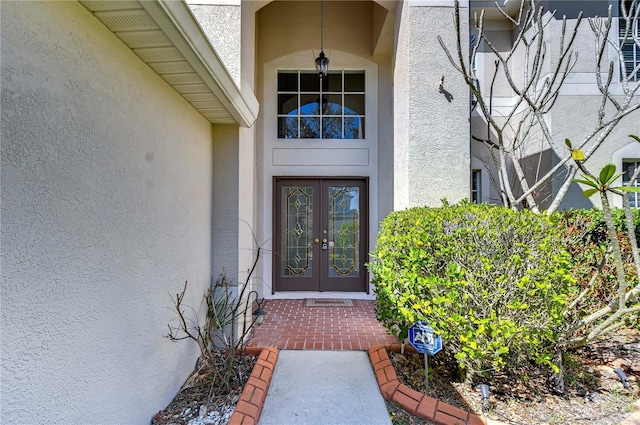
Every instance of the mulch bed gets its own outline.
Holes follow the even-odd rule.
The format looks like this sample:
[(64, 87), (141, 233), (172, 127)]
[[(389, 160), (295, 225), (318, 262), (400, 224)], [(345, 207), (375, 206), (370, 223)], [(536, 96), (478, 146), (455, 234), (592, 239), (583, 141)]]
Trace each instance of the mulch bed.
[[(640, 374), (640, 332), (636, 330), (620, 332), (611, 338), (591, 344), (567, 355), (565, 359), (565, 381), (568, 393), (561, 395), (554, 394), (547, 386), (546, 376), (534, 368), (521, 374), (528, 379), (520, 381), (508, 376), (502, 376), (492, 380), (490, 405), (485, 414), (486, 418), (509, 424), (573, 424), (608, 425), (618, 423), (629, 415), (632, 403), (640, 397), (640, 388), (635, 374)], [(437, 355), (429, 358), (429, 396), (479, 415), (483, 415), (480, 393), (474, 385), (458, 382), (450, 371), (438, 359)], [(400, 381), (414, 390), (425, 393), (424, 356), (413, 352), (388, 353)], [(414, 424), (418, 425), (431, 424), (429, 421), (410, 415), (397, 405), (387, 402), (393, 425)], [(629, 389), (625, 389), (613, 369), (618, 367), (622, 368), (628, 376)]]
[(169, 405), (152, 418), (151, 425), (224, 425), (228, 423), (256, 361), (257, 357), (253, 355), (243, 355), (238, 372), (230, 384), (231, 392), (219, 391), (218, 386), (212, 383), (211, 378), (214, 374), (205, 368), (195, 371), (189, 378)]

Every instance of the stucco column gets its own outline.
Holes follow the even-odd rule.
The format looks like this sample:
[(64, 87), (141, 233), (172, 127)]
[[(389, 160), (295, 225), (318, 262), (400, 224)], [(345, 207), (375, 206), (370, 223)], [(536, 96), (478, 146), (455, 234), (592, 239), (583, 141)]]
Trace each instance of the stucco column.
[(239, 189), (239, 127), (235, 125), (215, 125), (213, 129), (213, 192), (212, 219), (213, 223), (212, 230), (212, 279), (217, 280), (223, 271), (231, 282), (238, 282), (238, 255)]
[[(256, 290), (263, 298), (262, 281), (257, 275), (260, 269), (256, 267), (251, 276), (250, 273), (256, 260), (260, 261), (258, 250), (258, 245), (261, 241), (257, 239), (258, 230), (257, 225), (257, 200), (256, 137), (256, 124), (249, 128), (240, 128), (239, 135), (239, 162), (238, 166), (239, 194), (238, 212), (239, 216), (238, 229), (238, 250), (239, 279), (241, 283), (248, 282), (248, 290)], [(241, 87), (243, 91), (255, 93), (255, 18), (254, 5), (242, 1), (240, 21), (241, 30), (240, 47)], [(251, 304), (255, 298), (251, 295), (248, 300), (250, 308), (244, 318), (247, 328), (253, 319)], [(244, 328), (244, 324), (237, 323)]]
[[(394, 69), (394, 137), (395, 141), (394, 160), (394, 209), (398, 210), (417, 205), (440, 205), (442, 197), (453, 202), (470, 196), (469, 91), (462, 78), (452, 67), (437, 39), (438, 34), (455, 54), (455, 32), (453, 20), (453, 0), (415, 0), (403, 2), (397, 15)], [(464, 22), (462, 39), (467, 52), (468, 36), (468, 4), (461, 2), (461, 16)], [(440, 80), (444, 76), (443, 91), (439, 90)]]

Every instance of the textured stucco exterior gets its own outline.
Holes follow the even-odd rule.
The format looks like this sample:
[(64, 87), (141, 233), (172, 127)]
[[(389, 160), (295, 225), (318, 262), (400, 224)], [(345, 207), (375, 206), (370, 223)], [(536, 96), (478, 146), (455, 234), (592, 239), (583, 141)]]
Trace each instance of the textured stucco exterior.
[[(443, 197), (452, 202), (469, 197), (470, 152), (469, 147), (469, 96), (467, 87), (448, 61), (436, 38), (439, 34), (447, 45), (453, 47), (456, 33), (452, 31), (453, 7), (436, 7), (414, 6), (410, 3), (402, 8), (401, 23), (397, 27), (395, 74), (398, 79), (395, 88), (396, 105), (399, 109), (396, 116), (395, 155), (397, 161), (394, 167), (398, 176), (394, 186), (396, 203), (393, 208), (400, 209), (417, 205), (438, 205)], [(445, 79), (444, 90), (441, 94), (438, 87), (443, 75)], [(461, 14), (465, 22), (468, 9), (463, 8)], [(466, 22), (463, 31), (467, 28)]]
[(218, 188), (212, 208), (213, 237), (212, 244), (212, 266), (213, 280), (218, 279), (223, 272), (231, 282), (237, 282), (238, 276), (238, 227), (233, 224), (238, 223), (238, 204), (239, 184), (238, 163), (239, 159), (238, 142), (238, 127), (229, 125), (214, 125), (213, 160), (216, 165), (213, 174), (213, 187)]
[[(393, 100), (393, 127), (394, 137), (393, 168), (394, 172), (393, 189), (394, 209), (402, 209), (410, 206), (409, 189), (410, 182), (409, 155), (409, 132), (410, 122), (408, 97), (394, 95)], [(410, 54), (410, 26), (407, 17), (409, 13), (409, 7), (408, 2), (401, 2), (396, 13), (395, 27), (393, 69), (394, 93), (406, 93), (410, 90), (409, 81), (409, 74), (403, 70), (408, 70)]]
[(45, 421), (52, 424), (144, 424), (170, 401), (193, 368), (197, 353), (196, 346), (187, 342), (173, 344), (163, 337), (173, 316), (171, 298), (187, 280), (190, 288), (184, 302), (197, 309), (211, 276), (212, 158), (211, 125), (77, 2), (2, 2), (2, 390), (1, 412), (3, 424), (23, 424)]
[(209, 40), (231, 75), (240, 87), (241, 63), (241, 11), (240, 0), (235, 4), (214, 4), (200, 0), (189, 0), (188, 3), (193, 13)]

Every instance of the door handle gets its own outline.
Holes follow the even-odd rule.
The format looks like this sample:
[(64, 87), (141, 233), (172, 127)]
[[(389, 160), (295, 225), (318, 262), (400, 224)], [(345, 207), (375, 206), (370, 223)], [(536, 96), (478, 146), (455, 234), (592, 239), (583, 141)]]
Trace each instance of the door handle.
[(319, 243), (319, 239), (317, 237), (314, 241), (315, 243)]
[(322, 240), (323, 243), (327, 243), (327, 239), (326, 238)]

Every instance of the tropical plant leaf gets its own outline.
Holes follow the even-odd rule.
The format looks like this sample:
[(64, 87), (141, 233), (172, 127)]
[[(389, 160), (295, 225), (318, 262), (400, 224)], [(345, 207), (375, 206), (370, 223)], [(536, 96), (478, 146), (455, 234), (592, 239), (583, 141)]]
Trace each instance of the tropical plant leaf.
[(613, 164), (608, 164), (604, 166), (600, 172), (599, 179), (602, 184), (606, 184), (610, 182), (616, 171), (616, 166)]
[(592, 189), (587, 189), (583, 191), (583, 195), (587, 198), (589, 198), (594, 195), (594, 194), (599, 192), (599, 190), (595, 188), (590, 188)]
[(615, 188), (621, 191), (628, 192), (640, 192), (640, 187), (634, 186), (623, 186)]
[(598, 185), (597, 181), (589, 176), (582, 176), (585, 178), (581, 179), (577, 179), (577, 178), (572, 179), (572, 182), (584, 184), (593, 187), (597, 189)]
[(572, 149), (572, 159), (575, 161), (584, 161), (585, 159), (585, 157), (583, 153), (580, 149), (576, 148)]
[(572, 150), (572, 145), (571, 141), (567, 138), (565, 138), (565, 143), (568, 148)]
[(640, 142), (640, 137), (636, 135), (629, 135), (629, 137), (630, 137), (637, 141), (638, 142)]
[(611, 184), (616, 181), (619, 177), (623, 175), (625, 173), (618, 173), (611, 177), (608, 183)]

